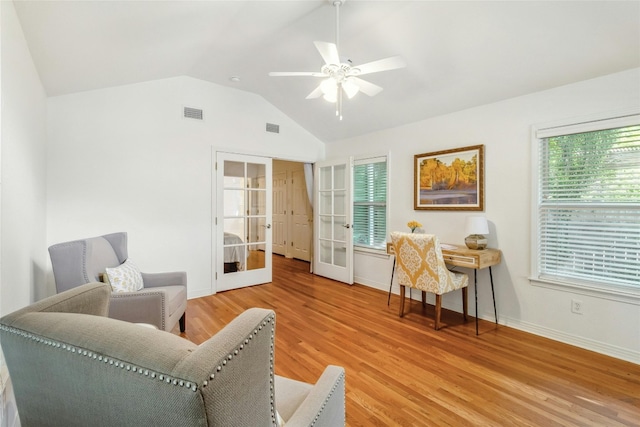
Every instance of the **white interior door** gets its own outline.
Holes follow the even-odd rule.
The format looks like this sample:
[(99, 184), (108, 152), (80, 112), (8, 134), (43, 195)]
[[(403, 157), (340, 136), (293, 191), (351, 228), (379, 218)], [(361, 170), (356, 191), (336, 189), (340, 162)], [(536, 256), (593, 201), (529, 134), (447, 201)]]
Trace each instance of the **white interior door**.
[(216, 208), (216, 290), (221, 291), (270, 282), (272, 278), (272, 231), (271, 227), (272, 215), (272, 171), (270, 158), (224, 153), (217, 153), (216, 162), (217, 203)]
[(293, 171), (291, 176), (292, 198), (292, 254), (294, 258), (306, 261), (311, 261), (311, 247), (312, 225), (311, 214), (312, 210), (309, 202), (309, 198), (307, 192), (304, 172), (302, 169)]
[(314, 183), (315, 187), (314, 220), (315, 227), (314, 272), (319, 275), (350, 284), (353, 284), (353, 248), (352, 225), (353, 221), (352, 206), (352, 187), (351, 170), (352, 158), (316, 163)]
[(273, 174), (273, 186), (272, 190), (273, 194), (273, 225), (272, 229), (273, 241), (273, 253), (281, 255), (286, 255), (287, 225), (287, 201), (286, 172), (281, 172)]

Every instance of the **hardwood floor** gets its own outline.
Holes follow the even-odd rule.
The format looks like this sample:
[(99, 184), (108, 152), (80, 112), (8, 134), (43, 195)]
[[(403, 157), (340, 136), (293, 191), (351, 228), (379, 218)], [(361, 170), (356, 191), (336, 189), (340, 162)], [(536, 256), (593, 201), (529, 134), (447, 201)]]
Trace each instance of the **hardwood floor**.
[(402, 319), (398, 317), (399, 296), (393, 295), (387, 307), (387, 293), (360, 285), (350, 286), (309, 274), (309, 263), (274, 256), (273, 283), (219, 293), (212, 296), (189, 300), (187, 312), (187, 332), (182, 336), (196, 343), (204, 342), (245, 309), (254, 306), (273, 309), (276, 313), (276, 374), (313, 383), (328, 364), (340, 365), (346, 369), (346, 413), (348, 426), (640, 426), (640, 366), (519, 331), (480, 320), (480, 336), (475, 336), (474, 318), (464, 324), (461, 314), (443, 310), (442, 319), (445, 326), (439, 331), (433, 330), (434, 307), (428, 305), (424, 314), (420, 303), (412, 301)]

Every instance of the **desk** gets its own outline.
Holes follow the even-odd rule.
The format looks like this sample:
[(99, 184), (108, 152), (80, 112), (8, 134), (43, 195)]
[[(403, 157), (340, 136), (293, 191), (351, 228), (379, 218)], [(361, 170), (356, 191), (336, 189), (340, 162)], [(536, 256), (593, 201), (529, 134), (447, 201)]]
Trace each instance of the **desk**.
[[(478, 303), (477, 280), (477, 270), (489, 267), (490, 280), (494, 310), (495, 323), (498, 323), (493, 280), (491, 266), (501, 263), (501, 251), (497, 249), (488, 248), (481, 250), (475, 250), (462, 246), (447, 244), (443, 244), (442, 252), (444, 260), (446, 264), (452, 266), (470, 268), (474, 269), (475, 314), (476, 332), (478, 336)], [(455, 248), (449, 248), (455, 246)]]
[[(496, 324), (498, 323), (493, 280), (491, 267), (501, 262), (501, 250), (489, 248), (482, 250), (472, 250), (464, 246), (442, 243), (441, 248), (444, 260), (447, 265), (457, 267), (461, 267), (474, 269), (475, 314), (476, 332), (478, 336), (478, 306), (477, 283), (477, 270), (489, 267), (490, 278), (495, 320)], [(395, 256), (394, 257), (390, 288), (389, 292), (388, 303), (389, 304), (391, 289), (395, 267)], [(387, 254), (395, 255), (392, 243), (387, 243)]]

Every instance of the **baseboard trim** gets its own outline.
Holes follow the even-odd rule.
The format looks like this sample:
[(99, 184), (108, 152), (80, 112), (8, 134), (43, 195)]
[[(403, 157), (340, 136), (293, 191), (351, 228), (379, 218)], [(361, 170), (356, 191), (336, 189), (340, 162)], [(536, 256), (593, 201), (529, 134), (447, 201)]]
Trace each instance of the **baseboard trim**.
[(640, 364), (640, 352), (635, 351), (575, 335), (564, 332), (515, 319), (503, 316), (500, 316), (500, 324), (519, 330), (530, 333), (584, 349), (592, 351), (636, 364)]
[(187, 299), (191, 299), (203, 297), (215, 294), (215, 292), (210, 292), (212, 291), (208, 289), (204, 289), (195, 291), (197, 290), (192, 291), (188, 290), (188, 292)]

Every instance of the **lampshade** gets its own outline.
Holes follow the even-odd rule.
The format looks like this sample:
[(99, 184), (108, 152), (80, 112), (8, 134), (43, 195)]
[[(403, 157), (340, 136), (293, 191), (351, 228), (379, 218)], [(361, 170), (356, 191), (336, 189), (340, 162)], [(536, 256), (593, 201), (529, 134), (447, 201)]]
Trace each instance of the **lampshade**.
[(469, 235), (477, 234), (482, 235), (489, 234), (488, 222), (485, 217), (479, 216), (471, 216), (466, 218), (466, 233)]
[(465, 239), (465, 244), (471, 249), (481, 250), (486, 248), (487, 240), (484, 235), (489, 233), (488, 223), (485, 217), (477, 216), (467, 217), (466, 224), (466, 231), (468, 235)]
[(334, 103), (337, 101), (337, 86), (336, 81), (332, 78), (330, 78), (325, 80), (321, 83), (320, 87), (323, 93), (323, 98), (328, 101)]
[(352, 98), (359, 92), (359, 86), (352, 81), (351, 79), (347, 79), (343, 82), (342, 87), (350, 100)]

